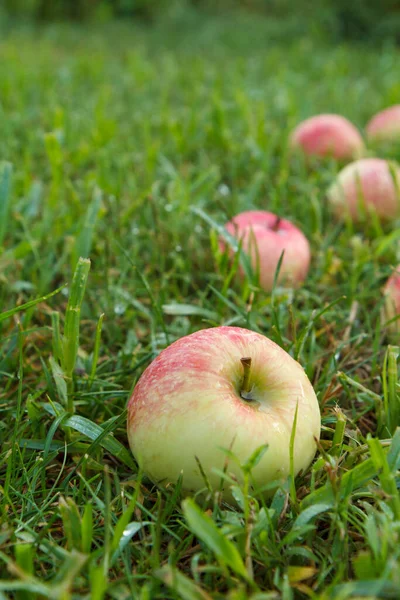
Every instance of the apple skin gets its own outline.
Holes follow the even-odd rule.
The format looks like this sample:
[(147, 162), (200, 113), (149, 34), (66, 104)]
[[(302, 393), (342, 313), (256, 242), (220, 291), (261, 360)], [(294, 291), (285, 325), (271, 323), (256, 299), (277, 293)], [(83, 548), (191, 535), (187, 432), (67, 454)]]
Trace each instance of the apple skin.
[(366, 127), (366, 131), (367, 137), (370, 142), (389, 142), (400, 141), (400, 104), (392, 106), (377, 113), (368, 123)]
[(392, 320), (399, 315), (398, 319), (393, 321), (387, 325), (387, 330), (390, 336), (398, 336), (400, 333), (400, 264), (387, 281), (383, 289), (383, 291), (385, 298), (384, 306), (382, 312), (382, 321), (385, 323)]
[[(223, 326), (202, 330), (182, 338), (167, 347), (147, 368), (139, 380), (129, 401), (127, 429), (130, 447), (139, 464), (154, 483), (164, 485), (175, 482), (183, 472), (183, 490), (190, 492), (204, 489), (205, 485), (195, 458), (199, 460), (214, 490), (219, 489), (221, 477), (213, 472), (213, 468), (223, 469), (227, 456), (220, 448), (231, 449), (243, 464), (256, 449), (267, 443), (269, 448), (253, 471), (253, 479), (257, 487), (288, 476), (290, 470), (289, 447), (297, 402), (298, 411), (294, 450), (294, 474), (309, 467), (316, 451), (316, 441), (320, 435), (320, 410), (314, 390), (302, 367), (280, 347), (263, 335), (237, 327)], [(249, 402), (241, 398), (240, 391), (243, 380), (242, 357), (251, 357), (250, 383), (253, 388), (254, 401)], [(230, 460), (227, 470), (242, 481), (242, 471), (234, 461)], [(231, 499), (230, 489), (224, 488), (223, 497)]]
[[(309, 268), (311, 257), (309, 242), (302, 232), (288, 220), (282, 219), (270, 212), (264, 211), (247, 211), (237, 215), (229, 222), (225, 226), (228, 232), (239, 241), (242, 240), (242, 249), (250, 256), (253, 269), (260, 274), (260, 286), (269, 293), (273, 288), (275, 272), (282, 252), (284, 253), (278, 279), (279, 284), (297, 288), (306, 278)], [(221, 239), (221, 250), (225, 247)]]
[(327, 196), (336, 216), (343, 219), (347, 217), (354, 221), (363, 221), (368, 213), (375, 213), (381, 220), (390, 220), (400, 216), (400, 201), (399, 197), (400, 183), (400, 170), (396, 163), (377, 158), (366, 158), (353, 162), (342, 169), (328, 191)]
[(306, 156), (323, 158), (328, 157), (343, 161), (357, 158), (363, 155), (365, 148), (363, 140), (357, 129), (352, 123), (342, 116), (334, 114), (321, 114), (309, 118), (302, 122), (295, 128), (290, 137), (289, 144), (292, 149), (302, 151)]

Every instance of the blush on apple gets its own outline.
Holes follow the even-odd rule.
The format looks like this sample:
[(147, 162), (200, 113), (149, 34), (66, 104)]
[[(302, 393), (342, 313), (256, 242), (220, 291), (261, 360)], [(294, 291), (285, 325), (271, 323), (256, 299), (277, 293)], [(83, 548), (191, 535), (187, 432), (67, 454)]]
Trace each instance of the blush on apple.
[(366, 131), (367, 137), (370, 142), (387, 142), (400, 141), (400, 104), (385, 109), (377, 113), (368, 123), (366, 127)]
[(357, 160), (343, 168), (338, 175), (336, 180), (329, 189), (327, 195), (334, 212), (338, 217), (344, 219), (348, 217), (355, 221), (361, 221), (374, 212), (381, 220), (389, 220), (400, 216), (400, 170), (397, 164), (382, 159), (374, 158)]
[[(283, 251), (284, 253), (278, 279), (279, 285), (298, 287), (305, 279), (307, 275), (311, 258), (309, 242), (301, 231), (289, 221), (269, 212), (263, 211), (247, 211), (237, 215), (225, 226), (228, 232), (238, 240), (242, 242), (242, 249), (250, 256), (253, 269), (258, 273), (261, 287), (267, 292), (272, 291), (275, 273)], [(225, 246), (221, 239), (221, 247)]]
[[(161, 352), (143, 373), (128, 404), (128, 417), (127, 430), (130, 447), (140, 466), (155, 483), (163, 485), (173, 482), (183, 473), (183, 489), (190, 492), (204, 489), (205, 485), (196, 457), (214, 489), (219, 489), (221, 477), (213, 469), (223, 470), (227, 455), (222, 449), (230, 449), (243, 464), (261, 445), (268, 444), (268, 449), (253, 470), (253, 484), (257, 488), (288, 477), (290, 471), (290, 441), (297, 406), (297, 420), (294, 445), (294, 473), (307, 469), (316, 452), (316, 441), (320, 435), (320, 410), (314, 390), (301, 365), (276, 344), (262, 335), (242, 328), (223, 326), (199, 331), (178, 340)], [(227, 469), (240, 482), (244, 481), (242, 471), (235, 461), (230, 460)], [(225, 498), (230, 498), (230, 489), (225, 482), (223, 493)]]
[(307, 119), (298, 125), (292, 133), (289, 142), (291, 148), (302, 152), (309, 157), (331, 157), (341, 161), (354, 159), (362, 156), (364, 149), (364, 144), (361, 135), (353, 124), (342, 116), (334, 114), (320, 114)]
[(387, 328), (390, 335), (394, 336), (400, 334), (400, 264), (389, 278), (384, 287), (383, 291), (385, 299), (384, 303), (384, 307), (382, 311), (382, 320), (384, 323), (388, 323)]

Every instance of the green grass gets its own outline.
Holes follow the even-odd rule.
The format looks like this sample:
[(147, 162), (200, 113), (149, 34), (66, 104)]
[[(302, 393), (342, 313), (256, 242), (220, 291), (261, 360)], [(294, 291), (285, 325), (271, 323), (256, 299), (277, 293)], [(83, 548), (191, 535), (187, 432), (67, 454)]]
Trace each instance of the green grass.
[[(0, 599), (159, 598), (251, 600), (313, 598), (400, 598), (399, 397), (396, 347), (389, 346), (380, 320), (381, 286), (399, 259), (397, 226), (356, 229), (333, 222), (325, 202), (325, 192), (338, 167), (333, 161), (308, 172), (301, 161), (289, 161), (286, 144), (288, 132), (301, 118), (323, 111), (343, 113), (361, 128), (375, 111), (399, 100), (399, 50), (389, 46), (379, 51), (359, 46), (328, 46), (320, 38), (290, 37), (290, 25), (250, 17), (200, 20), (193, 15), (149, 29), (116, 25), (93, 29), (52, 26), (36, 31), (26, 26), (10, 30), (0, 41), (0, 208), (0, 300), (0, 413)], [(200, 499), (180, 501), (179, 487), (159, 491), (138, 471), (127, 445), (124, 411), (129, 395), (147, 364), (169, 343), (200, 328), (226, 323), (251, 328), (270, 337), (301, 362), (314, 386), (323, 412), (320, 450), (310, 470), (285, 486), (269, 501), (244, 495), (236, 507)], [(313, 251), (312, 267), (305, 286), (294, 294), (265, 294), (251, 280), (240, 286), (217, 248), (217, 228), (235, 213), (251, 208), (269, 209), (295, 221), (310, 239)], [(73, 276), (80, 255), (92, 262), (81, 261), (73, 284)], [(396, 149), (385, 155), (400, 158)]]

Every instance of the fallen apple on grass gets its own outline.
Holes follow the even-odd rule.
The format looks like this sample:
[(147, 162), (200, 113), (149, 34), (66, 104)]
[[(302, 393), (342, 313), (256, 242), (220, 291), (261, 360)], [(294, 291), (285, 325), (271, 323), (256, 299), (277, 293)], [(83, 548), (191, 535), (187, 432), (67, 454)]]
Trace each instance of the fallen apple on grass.
[(374, 214), (382, 220), (391, 220), (400, 216), (400, 169), (396, 163), (377, 158), (369, 158), (356, 161), (343, 168), (339, 173), (335, 181), (328, 190), (327, 197), (337, 217), (343, 219), (349, 218), (354, 221), (362, 221)]
[[(229, 234), (241, 242), (243, 251), (250, 256), (252, 267), (255, 272), (259, 274), (260, 286), (269, 293), (273, 288), (275, 273), (283, 252), (283, 258), (280, 268), (277, 283), (281, 285), (292, 287), (298, 287), (306, 278), (309, 268), (311, 256), (308, 240), (300, 230), (289, 221), (269, 212), (263, 211), (246, 211), (235, 216), (225, 227)], [(221, 239), (221, 248), (226, 247)]]
[(387, 324), (387, 330), (390, 336), (397, 336), (400, 332), (400, 267), (399, 265), (389, 278), (384, 287), (383, 291), (385, 299), (382, 314), (382, 321)]
[[(197, 459), (215, 491), (219, 489), (221, 478), (213, 469), (223, 470), (227, 455), (222, 449), (231, 449), (242, 464), (249, 459), (253, 452), (264, 444), (268, 444), (268, 449), (253, 470), (253, 482), (257, 489), (290, 474), (290, 442), (297, 406), (293, 461), (294, 475), (308, 467), (316, 453), (316, 441), (320, 435), (320, 410), (314, 390), (301, 365), (276, 344), (262, 335), (242, 328), (223, 326), (199, 331), (178, 340), (162, 351), (143, 373), (136, 386), (129, 402), (127, 430), (130, 447), (140, 466), (155, 483), (163, 485), (176, 481), (183, 473), (183, 490), (198, 491), (205, 488), (205, 483), (198, 465)], [(235, 461), (230, 459), (227, 470), (242, 482), (242, 471)], [(230, 498), (229, 486), (225, 483), (223, 494), (225, 498)]]
[(394, 105), (379, 112), (369, 121), (366, 127), (366, 132), (368, 140), (373, 143), (380, 142), (389, 142), (400, 141), (400, 104)]
[(295, 128), (290, 137), (289, 144), (292, 149), (300, 151), (305, 155), (309, 157), (321, 157), (319, 158), (331, 157), (338, 160), (351, 160), (360, 157), (364, 151), (364, 143), (362, 138), (356, 127), (352, 123), (342, 116), (334, 114), (321, 114), (309, 118), (302, 122)]

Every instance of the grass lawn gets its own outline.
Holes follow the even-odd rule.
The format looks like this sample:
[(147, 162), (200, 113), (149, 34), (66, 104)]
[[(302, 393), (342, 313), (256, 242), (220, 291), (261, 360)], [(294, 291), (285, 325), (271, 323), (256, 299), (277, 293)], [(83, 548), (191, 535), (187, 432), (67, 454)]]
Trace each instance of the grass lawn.
[[(319, 37), (293, 36), (291, 22), (281, 24), (254, 16), (199, 19), (194, 14), (147, 29), (119, 24), (89, 28), (50, 26), (36, 31), (23, 24), (0, 37), (0, 259), (0, 448), (0, 599), (167, 599), (291, 599), (400, 598), (400, 498), (397, 490), (400, 461), (400, 417), (396, 346), (388, 346), (380, 318), (381, 288), (399, 258), (399, 228), (374, 225), (356, 228), (333, 221), (325, 200), (325, 192), (339, 167), (332, 160), (309, 171), (301, 161), (288, 159), (287, 134), (301, 119), (319, 112), (340, 112), (361, 128), (376, 111), (399, 100), (399, 51), (393, 47), (333, 46)], [(138, 470), (126, 443), (126, 403), (137, 380), (151, 360), (172, 341), (202, 328), (225, 324), (241, 326), (266, 334), (301, 362), (316, 390), (322, 413), (321, 447), (309, 471), (288, 482), (270, 499), (245, 497), (234, 507), (200, 496), (183, 511), (178, 488), (158, 490)], [(293, 294), (276, 289), (272, 296), (260, 290), (255, 281), (240, 283), (218, 250), (218, 227), (237, 212), (253, 208), (271, 210), (294, 221), (306, 234), (312, 246), (312, 267), (305, 285)], [(79, 280), (73, 276), (80, 255), (92, 261), (80, 263)], [(383, 156), (400, 157), (396, 148)]]

